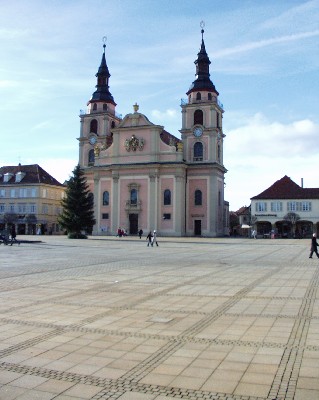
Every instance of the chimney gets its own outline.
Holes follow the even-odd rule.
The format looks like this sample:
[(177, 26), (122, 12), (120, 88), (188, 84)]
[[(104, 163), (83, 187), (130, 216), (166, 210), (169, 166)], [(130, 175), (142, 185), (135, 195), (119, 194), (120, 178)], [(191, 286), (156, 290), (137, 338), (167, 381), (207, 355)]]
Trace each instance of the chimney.
[(301, 178), (301, 186), (303, 189), (303, 178)]

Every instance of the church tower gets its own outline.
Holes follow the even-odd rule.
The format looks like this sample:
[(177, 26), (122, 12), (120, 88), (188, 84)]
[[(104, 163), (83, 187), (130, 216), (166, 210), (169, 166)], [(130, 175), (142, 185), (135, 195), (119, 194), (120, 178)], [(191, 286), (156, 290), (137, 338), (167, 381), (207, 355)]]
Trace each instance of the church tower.
[(187, 224), (189, 233), (193, 231), (196, 235), (219, 236), (224, 234), (224, 174), (227, 172), (223, 164), (223, 148), (224, 136), (222, 126), (223, 108), (218, 99), (219, 94), (210, 77), (209, 67), (211, 63), (206, 51), (204, 40), (204, 24), (202, 21), (201, 26), (202, 41), (195, 63), (196, 71), (195, 78), (186, 94), (188, 98), (181, 103), (182, 113), (182, 129), (180, 130), (183, 143), (183, 156), (188, 168), (187, 186), (188, 216)]
[(110, 73), (106, 62), (105, 51), (106, 46), (104, 42), (101, 63), (95, 76), (97, 79), (96, 89), (87, 104), (87, 108), (86, 112), (82, 111), (80, 113), (80, 118), (81, 126), (80, 131), (79, 162), (82, 167), (94, 166), (96, 149), (107, 148), (111, 145), (113, 140), (111, 130), (117, 126), (121, 120), (120, 116), (115, 112), (116, 104), (112, 95), (109, 90), (109, 83)]

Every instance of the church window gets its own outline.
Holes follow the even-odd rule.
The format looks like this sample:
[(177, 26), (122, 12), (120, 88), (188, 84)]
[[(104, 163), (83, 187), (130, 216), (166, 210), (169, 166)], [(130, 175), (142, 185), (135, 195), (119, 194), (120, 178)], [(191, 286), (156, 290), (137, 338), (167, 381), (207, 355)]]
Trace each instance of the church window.
[(216, 126), (219, 127), (219, 115), (220, 114), (216, 113)]
[(200, 142), (196, 142), (194, 145), (194, 161), (202, 161), (203, 159), (203, 144)]
[(164, 192), (164, 205), (171, 205), (171, 191), (168, 189), (167, 188)]
[(201, 190), (196, 190), (194, 196), (194, 202), (196, 206), (201, 206), (202, 204), (202, 194)]
[(208, 100), (212, 100), (212, 94), (210, 93), (208, 93)]
[(217, 153), (218, 161), (220, 161), (220, 145), (218, 145), (217, 149)]
[(94, 164), (95, 160), (94, 149), (90, 149), (88, 155), (88, 163), (90, 164)]
[(107, 105), (105, 102), (103, 105), (103, 110), (106, 111), (107, 109)]
[(94, 120), (91, 120), (90, 125), (90, 131), (91, 133), (95, 133), (97, 134), (98, 127), (98, 123), (96, 119), (92, 119)]
[(109, 193), (108, 191), (104, 191), (103, 194), (103, 204), (104, 206), (108, 206), (109, 204)]
[(111, 124), (111, 128), (115, 128), (115, 121), (112, 121)]
[(137, 189), (133, 188), (132, 190), (131, 188), (130, 195), (130, 204), (133, 205), (137, 205)]
[(97, 109), (97, 105), (95, 102), (93, 105), (93, 111), (96, 111)]
[(199, 91), (196, 95), (196, 100), (201, 100), (201, 94)]
[(203, 111), (199, 109), (194, 112), (194, 125), (199, 124), (199, 125), (203, 125)]

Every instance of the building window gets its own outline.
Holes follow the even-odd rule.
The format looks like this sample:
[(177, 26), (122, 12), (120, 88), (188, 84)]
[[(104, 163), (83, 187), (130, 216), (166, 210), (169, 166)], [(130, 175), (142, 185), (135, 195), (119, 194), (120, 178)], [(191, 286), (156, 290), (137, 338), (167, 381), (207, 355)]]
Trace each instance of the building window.
[(201, 206), (202, 204), (202, 194), (201, 190), (196, 190), (194, 196), (194, 202), (196, 206)]
[(196, 95), (196, 100), (201, 100), (201, 94), (199, 91)]
[(93, 105), (93, 111), (96, 111), (97, 109), (97, 105), (95, 102)]
[(266, 212), (267, 210), (267, 203), (265, 202), (257, 202), (256, 205), (256, 212)]
[(43, 198), (47, 198), (47, 189), (43, 189), (42, 192), (42, 196)]
[(168, 189), (167, 188), (164, 192), (164, 205), (171, 205), (171, 191)]
[(199, 125), (203, 125), (203, 111), (199, 109), (197, 109), (196, 111), (195, 109), (194, 116), (194, 125), (199, 124)]
[(88, 161), (89, 165), (90, 165), (94, 164), (95, 160), (95, 158), (94, 149), (90, 149), (88, 153)]
[(102, 213), (102, 219), (109, 219), (109, 213)]
[(5, 211), (5, 204), (1, 203), (0, 206), (0, 213), (4, 213)]
[(36, 212), (36, 205), (35, 204), (31, 204), (30, 207), (30, 212), (31, 214), (35, 214)]
[(31, 188), (31, 197), (36, 197), (37, 191), (37, 189), (35, 188)]
[(271, 202), (271, 211), (274, 212), (282, 212), (282, 202), (276, 201), (278, 202)]
[(170, 220), (171, 218), (171, 214), (169, 213), (164, 213), (163, 216), (163, 220)]
[(90, 133), (94, 133), (97, 134), (98, 128), (98, 123), (96, 119), (92, 119), (94, 120), (91, 120), (90, 125)]
[(109, 204), (109, 193), (108, 191), (104, 191), (103, 194), (103, 204), (104, 206), (108, 206)]
[(194, 145), (194, 161), (202, 161), (203, 159), (203, 144), (200, 142), (196, 142)]
[(25, 188), (20, 188), (19, 191), (19, 197), (22, 198), (23, 198), (27, 197), (27, 189)]
[(105, 102), (103, 105), (103, 110), (106, 111), (107, 109), (107, 105)]
[(0, 197), (5, 197), (5, 189), (0, 189)]
[(301, 211), (311, 211), (312, 207), (311, 206), (311, 202), (305, 201), (303, 202), (301, 202)]
[(10, 196), (11, 198), (15, 198), (16, 196), (16, 190), (15, 189), (11, 189), (10, 192)]
[(130, 195), (130, 204), (133, 205), (137, 205), (137, 189), (133, 188), (132, 190), (131, 188)]
[(289, 202), (287, 202), (287, 209), (289, 212), (293, 212), (297, 211), (297, 202), (293, 201)]
[(220, 161), (220, 157), (221, 153), (220, 145), (218, 143), (217, 149), (217, 153), (218, 161)]
[(208, 93), (208, 100), (212, 100), (212, 94), (210, 93)]
[(111, 128), (115, 128), (115, 121), (112, 121), (111, 124)]

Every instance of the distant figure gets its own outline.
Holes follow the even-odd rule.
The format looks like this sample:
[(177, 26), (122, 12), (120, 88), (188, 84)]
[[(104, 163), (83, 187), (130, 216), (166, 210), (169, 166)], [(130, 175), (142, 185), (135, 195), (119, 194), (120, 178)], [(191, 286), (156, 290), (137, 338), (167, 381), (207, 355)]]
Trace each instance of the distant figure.
[(146, 239), (147, 240), (148, 240), (147, 246), (149, 247), (150, 243), (152, 245), (153, 236), (151, 231), (150, 231), (147, 236)]
[(311, 240), (311, 246), (309, 258), (312, 258), (313, 253), (314, 253), (318, 256), (316, 257), (319, 258), (319, 256), (317, 248), (319, 245), (317, 242), (317, 236), (314, 232), (312, 239)]
[(256, 234), (257, 234), (256, 230), (253, 230), (252, 232), (252, 236), (255, 240), (256, 238)]
[(139, 236), (140, 240), (143, 234), (143, 230), (141, 228), (138, 232)]
[(152, 245), (152, 247), (155, 242), (156, 246), (158, 246), (157, 237), (157, 233), (155, 229), (153, 232), (153, 237), (151, 245)]

